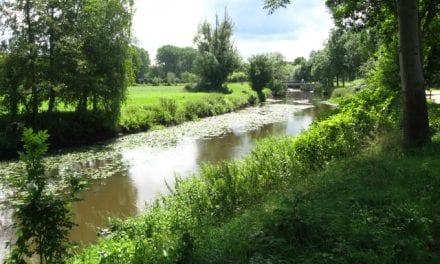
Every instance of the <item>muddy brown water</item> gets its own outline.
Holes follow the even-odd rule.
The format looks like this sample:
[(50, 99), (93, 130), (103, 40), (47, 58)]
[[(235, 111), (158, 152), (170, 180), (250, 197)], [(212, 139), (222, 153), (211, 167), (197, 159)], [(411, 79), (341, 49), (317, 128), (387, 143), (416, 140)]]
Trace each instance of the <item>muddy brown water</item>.
[[(231, 125), (228, 130), (216, 135), (205, 136), (200, 138), (191, 137), (187, 138), (183, 137), (174, 144), (167, 146), (155, 146), (139, 144), (134, 147), (123, 149), (117, 154), (103, 160), (98, 159), (87, 163), (87, 168), (98, 169), (112, 163), (124, 164), (110, 177), (91, 181), (91, 187), (82, 194), (83, 200), (73, 205), (74, 215), (74, 222), (79, 225), (72, 231), (71, 238), (82, 246), (92, 243), (97, 239), (97, 227), (106, 227), (109, 217), (125, 218), (138, 215), (144, 211), (146, 204), (153, 202), (157, 196), (168, 192), (167, 184), (172, 186), (176, 175), (183, 177), (196, 173), (204, 162), (214, 164), (224, 161), (239, 159), (250, 152), (257, 140), (270, 137), (288, 135), (293, 136), (308, 128), (315, 118), (330, 107), (324, 104), (312, 103), (313, 94), (306, 92), (292, 92), (285, 101), (272, 102), (274, 109), (294, 104), (298, 106), (295, 111), (288, 113), (282, 118), (278, 118), (273, 122), (263, 122), (262, 125), (250, 126)], [(2, 230), (0, 236), (2, 244), (10, 238), (10, 232)], [(8, 222), (9, 213), (0, 212), (0, 221), (4, 224)], [(76, 165), (78, 170), (84, 169), (82, 165)], [(4, 256), (4, 252), (0, 255), (0, 259)]]

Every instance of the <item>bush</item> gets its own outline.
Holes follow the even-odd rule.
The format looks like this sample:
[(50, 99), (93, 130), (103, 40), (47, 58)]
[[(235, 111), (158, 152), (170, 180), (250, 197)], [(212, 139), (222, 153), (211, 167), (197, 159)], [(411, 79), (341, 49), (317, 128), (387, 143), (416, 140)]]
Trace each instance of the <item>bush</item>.
[(268, 85), (271, 91), (274, 96), (285, 96), (287, 91), (287, 84), (284, 82), (280, 80), (272, 80)]
[(244, 72), (238, 71), (240, 72), (234, 72), (228, 76), (228, 82), (234, 82), (238, 83), (238, 82), (242, 83), (246, 81), (247, 81), (248, 77), (246, 73)]
[(251, 85), (252, 89), (257, 92), (260, 102), (264, 102), (266, 98), (262, 92), (263, 88), (265, 87), (273, 80), (274, 70), (273, 62), (269, 56), (265, 55), (255, 55), (249, 59), (250, 64), (249, 69), (249, 78)]
[(24, 127), (29, 127), (35, 130), (46, 130), (52, 135), (49, 139), (49, 144), (51, 149), (57, 149), (67, 147), (80, 146), (90, 144), (112, 137), (116, 132), (112, 124), (105, 124), (104, 120), (109, 120), (104, 112), (97, 112), (86, 112), (82, 113), (72, 112), (68, 112), (40, 113), (35, 117), (28, 115), (20, 115), (13, 121), (8, 121), (8, 117), (3, 116), (0, 122), (4, 123), (3, 129), (0, 133), (0, 143), (1, 151), (0, 158), (8, 158), (17, 157), (17, 151), (21, 145), (19, 137)]
[(154, 126), (155, 120), (155, 111), (148, 106), (134, 107), (132, 106), (122, 111), (121, 118), (119, 124), (121, 130), (125, 133), (130, 133), (142, 131), (145, 131), (149, 129)]
[[(69, 204), (78, 200), (75, 195), (86, 186), (77, 177), (67, 177), (64, 179), (57, 179), (46, 174), (43, 158), (48, 149), (47, 140), (49, 136), (45, 131), (41, 131), (34, 133), (32, 129), (24, 129), (23, 136), (24, 150), (20, 154), (20, 160), (25, 163), (26, 171), (24, 175), (14, 176), (6, 180), (10, 188), (16, 191), (7, 198), (12, 204), (14, 224), (12, 226), (15, 232), (14, 242), (10, 245), (12, 249), (11, 254), (5, 263), (25, 263), (28, 257), (38, 256), (40, 263), (62, 263), (68, 254), (68, 249), (71, 245), (69, 238), (69, 233), (75, 224), (71, 222), (72, 214), (68, 208)], [(49, 184), (54, 184), (54, 181), (63, 186), (62, 180), (67, 181), (66, 190), (50, 190)]]
[(188, 72), (184, 72), (180, 74), (180, 78), (182, 82), (187, 84), (191, 83), (195, 83), (199, 81), (199, 80), (198, 76), (192, 73)]
[(162, 79), (158, 77), (154, 77), (151, 81), (151, 85), (154, 86), (160, 86), (163, 81)]

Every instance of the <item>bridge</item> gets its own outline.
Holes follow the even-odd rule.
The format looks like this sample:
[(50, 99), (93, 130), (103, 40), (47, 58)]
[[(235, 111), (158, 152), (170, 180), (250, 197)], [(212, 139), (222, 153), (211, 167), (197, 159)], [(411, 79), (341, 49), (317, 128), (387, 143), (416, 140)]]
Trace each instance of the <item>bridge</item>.
[(296, 89), (300, 89), (306, 91), (313, 91), (314, 89), (317, 85), (313, 83), (309, 83), (296, 81), (287, 81), (286, 84), (288, 88)]

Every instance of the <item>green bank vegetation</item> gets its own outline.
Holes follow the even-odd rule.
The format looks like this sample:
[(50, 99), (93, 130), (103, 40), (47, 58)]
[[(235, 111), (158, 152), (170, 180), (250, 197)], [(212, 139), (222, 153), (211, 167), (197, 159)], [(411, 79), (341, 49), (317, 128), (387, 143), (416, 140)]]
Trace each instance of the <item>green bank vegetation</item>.
[(15, 221), (12, 226), (15, 232), (14, 243), (11, 247), (11, 252), (4, 262), (10, 264), (31, 262), (32, 258), (38, 259), (40, 263), (63, 263), (73, 242), (69, 241), (69, 232), (75, 225), (72, 221), (72, 213), (69, 206), (72, 202), (78, 201), (77, 195), (85, 186), (85, 182), (79, 177), (72, 175), (63, 179), (49, 176), (45, 172), (46, 168), (43, 159), (48, 149), (47, 140), (49, 135), (44, 131), (35, 132), (31, 129), (25, 129), (23, 133), (24, 150), (20, 154), (20, 159), (25, 165), (26, 169), (23, 175), (17, 175), (6, 178), (6, 182), (14, 191), (8, 194), (7, 201), (13, 208), (12, 216)]
[[(135, 132), (159, 126), (166, 126), (180, 123), (189, 120), (194, 120), (203, 117), (211, 116), (229, 112), (251, 105), (254, 105), (259, 102), (256, 92), (252, 91), (248, 84), (228, 84), (229, 94), (220, 93), (194, 92), (187, 92), (183, 86), (166, 86), (160, 87), (142, 86), (130, 87), (127, 103), (122, 110), (119, 126), (125, 132)], [(270, 95), (270, 90), (265, 90), (266, 95)]]
[(110, 236), (68, 260), (68, 263), (280, 263), (292, 262), (313, 263), (319, 262), (356, 263), (433, 263), (440, 258), (438, 251), (439, 199), (438, 195), (440, 162), (436, 154), (440, 146), (439, 105), (431, 105), (431, 128), (434, 135), (432, 144), (424, 149), (409, 153), (404, 152), (397, 143), (402, 139), (398, 136), (399, 122), (397, 93), (382, 89), (366, 89), (355, 96), (341, 102), (341, 107), (329, 117), (317, 122), (306, 132), (295, 138), (283, 138), (264, 140), (242, 161), (226, 162), (218, 166), (206, 165), (198, 175), (185, 179), (178, 179), (172, 194), (158, 199), (143, 216), (125, 221), (113, 220)]

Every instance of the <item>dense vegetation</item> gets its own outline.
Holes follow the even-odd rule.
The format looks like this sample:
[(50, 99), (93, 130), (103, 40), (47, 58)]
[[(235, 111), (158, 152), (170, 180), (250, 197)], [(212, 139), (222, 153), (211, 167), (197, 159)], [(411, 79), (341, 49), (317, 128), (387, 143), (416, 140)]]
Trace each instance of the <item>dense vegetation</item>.
[(194, 41), (198, 48), (199, 54), (195, 62), (195, 67), (196, 71), (201, 78), (196, 88), (198, 90), (207, 90), (222, 91), (227, 90), (223, 86), (227, 80), (228, 76), (238, 67), (239, 57), (232, 38), (233, 34), (233, 24), (231, 19), (225, 10), (224, 16), (221, 20), (217, 14), (216, 17), (215, 24), (213, 25), (206, 21), (199, 25), (198, 33), (195, 38)]
[[(183, 86), (151, 87), (131, 87), (129, 90), (129, 97), (127, 101), (127, 106), (122, 109), (121, 117), (119, 125), (122, 131), (131, 133), (159, 126), (167, 126), (181, 123), (188, 120), (193, 120), (204, 117), (217, 115), (233, 111), (247, 106), (254, 105), (259, 102), (258, 98), (256, 93), (250, 89), (248, 85), (229, 84), (230, 94), (216, 93), (192, 93), (184, 90)], [(266, 89), (264, 94), (269, 95), (271, 92)]]
[[(291, 64), (276, 54), (256, 55), (242, 66), (232, 41), (233, 25), (227, 14), (212, 25), (206, 22), (201, 24), (195, 40), (198, 50), (167, 45), (159, 49), (156, 66), (151, 67), (147, 51), (130, 45), (130, 29), (133, 1), (125, 0), (95, 1), (2, 1), (0, 12), (6, 17), (0, 22), (12, 34), (0, 52), (0, 140), (1, 156), (16, 151), (25, 126), (50, 130), (53, 147), (89, 143), (118, 131), (133, 132), (226, 112), (264, 100), (263, 87), (270, 87), (274, 93), (285, 90), (285, 79), (320, 82), (325, 93), (329, 87), (351, 81), (350, 89), (337, 89), (333, 91), (341, 107), (312, 125), (311, 129), (295, 138), (279, 138), (262, 141), (245, 160), (204, 166), (198, 175), (178, 180), (170, 195), (159, 198), (141, 217), (124, 221), (113, 220), (109, 237), (66, 261), (72, 263), (280, 263), (292, 262), (313, 263), (435, 263), (439, 262), (439, 194), (440, 107), (436, 104), (426, 105), (424, 75), (429, 86), (439, 85), (439, 45), (440, 5), (437, 0), (325, 1), (337, 23), (322, 51), (313, 51), (309, 59), (298, 58)], [(17, 202), (18, 251), (14, 251), (18, 261), (34, 250), (42, 258), (62, 262), (66, 254), (66, 235), (71, 225), (67, 208), (69, 197), (58, 200), (45, 189), (47, 182), (40, 159), (47, 149), (44, 134), (25, 133), (25, 151), (33, 144), (37, 155), (21, 154), (29, 169), (26, 177), (16, 186), (25, 197)], [(179, 79), (198, 84), (185, 86), (190, 90), (217, 91), (225, 94), (188, 93), (180, 87), (131, 87), (127, 105), (123, 106), (128, 83), (175, 84)], [(255, 92), (244, 86), (224, 86), (228, 78), (245, 81), (246, 72)], [(272, 11), (290, 4), (291, 0), (265, 0), (266, 8)], [(54, 216), (53, 230), (47, 229), (47, 219), (36, 217), (35, 208)], [(55, 236), (49, 251), (38, 245), (46, 243), (46, 236)], [(145, 92), (153, 94), (155, 89), (162, 95), (136, 96)], [(41, 198), (50, 204), (39, 203)]]
[(285, 62), (284, 58), (281, 54), (277, 53), (273, 53), (271, 54), (261, 54), (252, 56), (249, 60), (248, 75), (249, 81), (253, 90), (256, 91), (259, 97), (260, 101), (265, 101), (265, 96), (262, 90), (266, 87), (269, 88), (274, 96), (281, 96), (285, 95), (287, 90), (287, 86), (286, 81), (288, 81), (290, 77), (289, 71), (292, 70), (289, 66), (289, 64)]
[[(7, 183), (16, 190), (8, 196), (8, 203), (12, 204), (14, 223), (12, 227), (16, 233), (15, 241), (11, 248), (11, 253), (4, 263), (25, 263), (34, 256), (38, 256), (39, 263), (60, 263), (64, 261), (70, 249), (69, 233), (74, 225), (72, 221), (72, 213), (69, 209), (69, 204), (78, 200), (76, 194), (86, 186), (81, 178), (73, 175), (64, 179), (57, 179), (46, 174), (43, 158), (48, 149), (47, 140), (48, 136), (46, 132), (42, 131), (34, 133), (33, 129), (26, 129), (23, 133), (24, 151), (20, 153), (20, 160), (25, 163), (26, 171), (24, 175), (8, 178)], [(53, 187), (55, 181), (59, 187), (64, 185), (65, 189)]]
[[(399, 126), (397, 93), (387, 90), (369, 88), (344, 103), (334, 114), (316, 123), (305, 133), (295, 138), (282, 138), (263, 141), (242, 161), (227, 162), (216, 166), (206, 165), (200, 174), (188, 179), (179, 179), (171, 195), (160, 198), (142, 217), (125, 221), (114, 221), (111, 235), (72, 259), (68, 263), (177, 263), (249, 263), (282, 262), (295, 260), (307, 263), (318, 261), (391, 263), (397, 261), (406, 263), (431, 262), (440, 257), (435, 249), (438, 242), (438, 196), (435, 191), (439, 186), (438, 173), (440, 164), (435, 155), (440, 141), (420, 153), (405, 154), (398, 146), (399, 137), (395, 138)], [(439, 138), (438, 115), (433, 115), (432, 129)], [(358, 158), (349, 158), (358, 153)]]
[[(438, 34), (437, 22), (440, 18), (440, 5), (438, 1), (428, 0), (400, 0), (394, 1), (390, 0), (377, 2), (353, 1), (339, 1), (327, 0), (326, 4), (332, 14), (338, 29), (348, 32), (357, 30), (370, 32), (378, 41), (375, 48), (376, 56), (370, 59), (377, 62), (368, 72), (380, 72), (382, 84), (395, 89), (401, 88), (403, 100), (403, 126), (404, 144), (409, 148), (420, 147), (430, 142), (428, 112), (426, 103), (425, 82), (424, 75), (432, 77), (430, 73), (439, 74), (434, 64), (432, 69), (424, 66), (436, 59), (437, 55), (430, 52), (431, 48), (436, 50), (438, 44), (428, 41)], [(332, 54), (332, 48), (328, 54), (337, 56), (330, 56), (329, 64), (334, 68), (345, 61), (340, 54), (344, 51), (338, 43), (333, 41), (333, 35), (326, 47), (337, 47)], [(285, 7), (293, 1), (290, 0), (264, 0), (265, 6), (271, 14), (280, 7)], [(339, 75), (333, 70), (337, 79)]]
[[(0, 144), (1, 148), (0, 159), (15, 157), (22, 143), (21, 137), (25, 124), (31, 124), (35, 130), (47, 130), (50, 135), (49, 141), (52, 149), (89, 144), (114, 136), (116, 132), (131, 133), (148, 130), (156, 127), (174, 125), (186, 121), (233, 111), (251, 105), (258, 104), (258, 96), (248, 85), (230, 84), (231, 94), (217, 93), (213, 94), (203, 93), (192, 93), (185, 90), (183, 86), (134, 86), (128, 88), (126, 103), (121, 106), (121, 113), (117, 125), (117, 129), (110, 129), (101, 122), (107, 117), (101, 112), (87, 112), (80, 114), (68, 111), (63, 111), (52, 113), (42, 113), (35, 117), (28, 114), (17, 116), (11, 124), (7, 116), (0, 116), (0, 127), (4, 127), (4, 132), (0, 134)], [(265, 94), (269, 95), (271, 91), (265, 90)]]
[[(0, 115), (0, 157), (5, 158), (19, 149), (18, 139), (24, 126), (50, 130), (53, 140), (71, 136), (70, 131), (77, 132), (84, 128), (82, 135), (87, 135), (88, 141), (107, 136), (117, 127), (121, 106), (126, 94), (129, 47), (131, 35), (131, 22), (133, 10), (133, 0), (121, 0), (99, 1), (94, 0), (80, 1), (2, 1), (0, 5), (1, 21), (0, 29), (9, 36), (2, 43), (0, 51), (0, 100), (1, 104)], [(70, 108), (70, 112), (58, 112), (61, 104)], [(56, 145), (65, 145), (66, 140), (56, 141)], [(78, 137), (73, 137), (71, 144), (77, 143)]]

